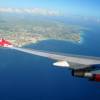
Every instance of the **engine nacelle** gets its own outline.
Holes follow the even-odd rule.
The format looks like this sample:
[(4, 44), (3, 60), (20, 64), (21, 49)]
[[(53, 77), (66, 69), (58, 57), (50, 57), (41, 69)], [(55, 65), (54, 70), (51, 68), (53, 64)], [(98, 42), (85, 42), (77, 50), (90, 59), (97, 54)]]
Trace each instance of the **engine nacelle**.
[(100, 82), (100, 74), (93, 74), (91, 78), (89, 79), (92, 81)]
[(86, 74), (89, 73), (83, 70), (72, 70), (72, 76), (79, 77), (91, 77), (91, 75), (90, 74)]
[(72, 70), (72, 76), (84, 78), (88, 78), (89, 80), (94, 81), (100, 82), (100, 74), (94, 74), (90, 72), (82, 70)]

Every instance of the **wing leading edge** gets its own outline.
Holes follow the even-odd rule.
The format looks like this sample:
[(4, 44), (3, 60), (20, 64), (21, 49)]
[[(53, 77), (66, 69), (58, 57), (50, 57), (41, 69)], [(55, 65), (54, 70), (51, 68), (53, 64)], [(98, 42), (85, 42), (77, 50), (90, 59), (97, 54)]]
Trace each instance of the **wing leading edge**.
[(66, 61), (72, 63), (86, 65), (88, 65), (86, 66), (91, 65), (100, 64), (100, 58), (98, 57), (84, 56), (77, 55), (65, 54), (66, 55), (58, 53), (48, 52), (45, 51), (32, 49), (33, 50), (24, 48), (13, 47), (9, 47), (12, 49), (13, 49), (23, 52), (28, 53), (39, 56), (46, 57), (50, 59), (53, 59), (59, 61)]

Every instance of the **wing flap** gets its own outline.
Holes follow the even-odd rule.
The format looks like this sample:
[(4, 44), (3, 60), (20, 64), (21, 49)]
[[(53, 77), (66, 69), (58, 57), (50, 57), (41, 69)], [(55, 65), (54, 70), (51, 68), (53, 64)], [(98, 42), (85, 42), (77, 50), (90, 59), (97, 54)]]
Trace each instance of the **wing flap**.
[(59, 61), (52, 64), (55, 66), (66, 67), (70, 67), (69, 63), (66, 61)]

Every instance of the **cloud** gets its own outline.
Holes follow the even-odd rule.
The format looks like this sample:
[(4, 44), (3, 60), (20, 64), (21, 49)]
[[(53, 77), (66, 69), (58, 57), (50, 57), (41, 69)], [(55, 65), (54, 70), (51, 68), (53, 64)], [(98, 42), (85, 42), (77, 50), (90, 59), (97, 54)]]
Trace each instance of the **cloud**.
[(60, 14), (60, 12), (58, 11), (51, 10), (38, 8), (0, 8), (0, 12), (14, 13), (23, 13), (36, 14), (44, 15), (55, 16), (59, 16)]

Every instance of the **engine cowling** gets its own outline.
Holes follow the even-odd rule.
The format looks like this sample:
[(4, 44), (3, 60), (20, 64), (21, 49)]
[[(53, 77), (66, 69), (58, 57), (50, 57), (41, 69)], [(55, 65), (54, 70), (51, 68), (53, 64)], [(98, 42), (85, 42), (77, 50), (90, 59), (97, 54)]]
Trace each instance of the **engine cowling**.
[(95, 81), (100, 82), (100, 74), (93, 74), (91, 78), (90, 79), (91, 81)]
[(82, 70), (72, 70), (72, 76), (84, 78), (88, 78), (89, 80), (94, 81), (100, 82), (100, 74), (94, 74), (90, 72)]
[(91, 77), (91, 73), (90, 75), (87, 71), (81, 70), (72, 70), (72, 76), (79, 77)]

